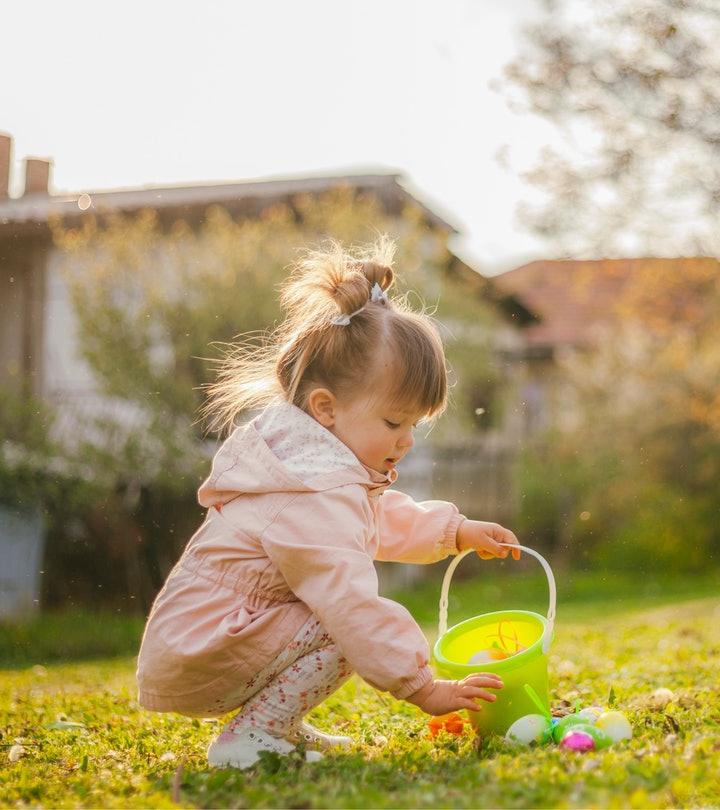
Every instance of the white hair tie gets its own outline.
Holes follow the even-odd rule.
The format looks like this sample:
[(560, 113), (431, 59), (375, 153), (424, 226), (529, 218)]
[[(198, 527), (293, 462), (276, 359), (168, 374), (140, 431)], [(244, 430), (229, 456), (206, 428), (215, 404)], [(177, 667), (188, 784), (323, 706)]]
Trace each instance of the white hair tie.
[(343, 326), (349, 325), (352, 317), (362, 311), (367, 305), (367, 303), (376, 302), (387, 304), (389, 300), (386, 292), (380, 287), (379, 283), (375, 282), (371, 290), (369, 301), (357, 310), (349, 314), (341, 314), (332, 319), (332, 325)]

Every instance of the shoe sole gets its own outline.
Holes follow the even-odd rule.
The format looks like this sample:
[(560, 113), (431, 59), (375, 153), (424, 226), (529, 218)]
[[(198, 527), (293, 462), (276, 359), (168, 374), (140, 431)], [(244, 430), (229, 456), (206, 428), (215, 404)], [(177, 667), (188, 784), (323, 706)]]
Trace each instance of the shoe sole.
[[(208, 753), (207, 758), (208, 764), (214, 767), (232, 767), (243, 770), (251, 767), (259, 762), (260, 758), (259, 755), (250, 760), (241, 760), (236, 758), (224, 757)], [(322, 760), (324, 756), (321, 752), (313, 751), (306, 751), (305, 756), (305, 762), (312, 763)], [(281, 754), (282, 757), (288, 754)]]

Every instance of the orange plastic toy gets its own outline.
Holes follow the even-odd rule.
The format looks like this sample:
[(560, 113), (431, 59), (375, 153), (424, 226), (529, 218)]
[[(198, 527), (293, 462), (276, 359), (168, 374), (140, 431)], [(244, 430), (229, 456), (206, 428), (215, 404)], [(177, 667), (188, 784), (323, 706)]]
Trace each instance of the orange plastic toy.
[(431, 718), (428, 722), (428, 727), (430, 732), (430, 736), (435, 737), (441, 729), (453, 734), (461, 735), (465, 725), (468, 721), (456, 712), (447, 714)]

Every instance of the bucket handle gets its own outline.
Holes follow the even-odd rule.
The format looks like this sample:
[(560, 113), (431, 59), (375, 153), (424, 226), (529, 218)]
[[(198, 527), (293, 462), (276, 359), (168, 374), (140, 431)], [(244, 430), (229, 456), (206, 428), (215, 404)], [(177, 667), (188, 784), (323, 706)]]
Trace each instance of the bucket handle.
[[(549, 605), (547, 617), (547, 622), (542, 641), (542, 653), (547, 653), (551, 643), (554, 625), (556, 608), (556, 585), (552, 571), (548, 563), (539, 553), (532, 549), (518, 544), (499, 543), (498, 545), (506, 547), (510, 549), (517, 548), (537, 558), (544, 568), (548, 580), (549, 590)], [(442, 583), (439, 607), (439, 616), (438, 637), (443, 636), (447, 630), (448, 606), (448, 593), (451, 578), (460, 561), (469, 554), (474, 552), (474, 549), (469, 549), (462, 552), (455, 557), (448, 567)]]

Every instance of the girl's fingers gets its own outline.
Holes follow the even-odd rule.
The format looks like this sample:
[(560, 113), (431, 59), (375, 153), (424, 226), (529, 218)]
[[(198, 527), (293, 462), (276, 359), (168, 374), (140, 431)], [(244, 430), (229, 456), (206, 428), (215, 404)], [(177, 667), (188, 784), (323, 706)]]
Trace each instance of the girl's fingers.
[[(506, 529), (506, 534), (502, 541), (504, 544), (518, 546), (519, 544), (518, 538), (510, 531)], [(521, 555), (521, 550), (518, 548), (512, 548), (511, 551), (514, 560), (519, 560)], [(507, 555), (507, 548), (503, 546), (503, 550)]]
[(465, 679), (464, 683), (474, 686), (501, 687), (503, 686), (502, 679), (497, 675), (493, 673), (484, 673), (476, 675), (469, 676)]
[(482, 699), (488, 702), (493, 702), (497, 700), (497, 695), (484, 689), (478, 688), (470, 688), (465, 691), (464, 695), (465, 697), (478, 698)]
[(494, 540), (493, 538), (489, 538), (488, 546), (490, 554), (494, 557), (503, 557), (507, 556), (507, 551), (501, 546), (499, 542)]
[(501, 682), (491, 681), (481, 681), (472, 684), (468, 684), (463, 691), (467, 690), (471, 690), (480, 688), (498, 690), (505, 688)]
[(481, 551), (477, 552), (485, 559), (493, 559), (499, 557), (505, 557), (508, 553), (497, 542), (486, 536), (485, 541), (485, 548)]

